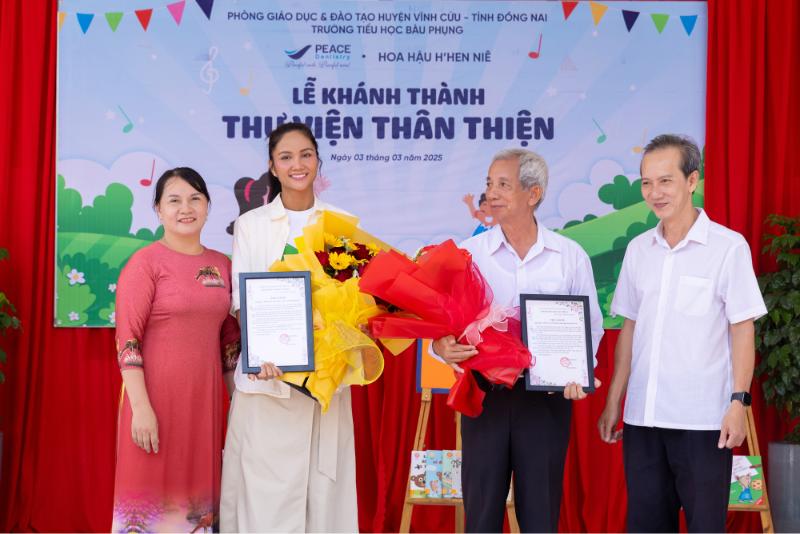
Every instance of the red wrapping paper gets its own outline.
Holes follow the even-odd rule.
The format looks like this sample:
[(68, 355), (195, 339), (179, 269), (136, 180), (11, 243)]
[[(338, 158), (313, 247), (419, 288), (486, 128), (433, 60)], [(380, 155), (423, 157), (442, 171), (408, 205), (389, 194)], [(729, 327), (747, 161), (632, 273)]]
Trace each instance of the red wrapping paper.
[[(395, 305), (404, 311), (414, 314), (416, 318), (391, 314), (383, 314), (368, 320), (371, 332), (375, 338), (416, 338), (437, 339), (451, 334), (459, 338), (468, 325), (485, 317), (489, 312), (493, 297), (492, 291), (474, 263), (468, 251), (458, 248), (451, 239), (431, 248), (415, 262), (395, 251), (382, 252), (372, 259), (359, 281), (360, 290)], [(460, 364), (465, 373), (456, 373), (456, 382), (449, 393), (447, 405), (465, 415), (475, 417), (481, 413), (484, 393), (478, 386), (471, 371), (477, 371), (491, 383), (512, 387), (522, 371), (530, 366), (531, 354), (521, 341), (519, 320), (508, 318), (508, 328), (504, 333), (490, 326), (481, 332), (482, 339), (476, 346), (478, 354)]]

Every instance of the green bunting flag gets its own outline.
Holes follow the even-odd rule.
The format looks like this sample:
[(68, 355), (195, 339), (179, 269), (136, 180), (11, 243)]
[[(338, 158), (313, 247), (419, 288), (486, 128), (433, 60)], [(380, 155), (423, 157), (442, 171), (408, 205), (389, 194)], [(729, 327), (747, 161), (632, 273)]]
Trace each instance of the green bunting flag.
[(667, 23), (669, 18), (669, 14), (651, 14), (651, 17), (658, 32), (660, 34), (662, 33)]
[(115, 32), (123, 16), (123, 12), (105, 12), (105, 17), (112, 32)]

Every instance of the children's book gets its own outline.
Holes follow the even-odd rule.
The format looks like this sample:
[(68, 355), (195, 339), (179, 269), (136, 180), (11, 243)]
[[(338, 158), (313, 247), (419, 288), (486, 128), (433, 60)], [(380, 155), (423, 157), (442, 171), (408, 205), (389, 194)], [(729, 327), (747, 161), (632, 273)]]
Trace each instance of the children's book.
[(744, 456), (734, 455), (732, 468), (729, 501), (729, 505), (752, 506), (763, 504), (764, 501), (763, 496), (764, 482), (762, 461), (760, 456)]
[(454, 453), (458, 451), (450, 450), (443, 450), (442, 473), (442, 496), (446, 499), (453, 499), (453, 467)]
[(426, 450), (426, 465), (425, 488), (425, 497), (430, 498), (442, 498), (442, 469), (443, 455), (441, 450)]
[(425, 496), (426, 459), (425, 455), (425, 451), (412, 451), (411, 454), (409, 494), (413, 498), (424, 498)]
[(443, 478), (442, 485), (444, 498), (463, 498), (461, 486), (461, 476), (462, 454), (460, 450), (445, 450), (443, 453)]

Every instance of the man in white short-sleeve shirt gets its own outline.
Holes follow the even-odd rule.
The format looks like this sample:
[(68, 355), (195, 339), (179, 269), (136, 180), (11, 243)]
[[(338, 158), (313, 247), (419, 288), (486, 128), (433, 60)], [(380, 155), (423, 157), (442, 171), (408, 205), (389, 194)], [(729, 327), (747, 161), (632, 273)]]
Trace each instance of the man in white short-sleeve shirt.
[[(512, 388), (491, 385), (477, 373), (476, 380), (485, 394), (482, 413), (476, 417), (463, 417), (461, 430), (463, 458), (462, 479), (465, 513), (465, 531), (470, 532), (502, 532), (510, 479), (513, 471), (516, 513), (521, 532), (557, 532), (562, 490), (563, 473), (569, 438), (572, 401), (586, 398), (586, 392), (576, 383), (567, 384), (563, 395), (526, 390), (524, 378), (520, 378)], [(507, 149), (495, 155), (486, 178), (486, 197), (497, 225), (487, 231), (466, 240), (460, 246), (469, 251), (493, 292), (493, 305), (500, 307), (519, 306), (520, 293), (587, 295), (589, 299), (593, 350), (595, 354), (603, 334), (602, 321), (589, 257), (577, 243), (542, 226), (534, 215), (546, 192), (548, 177), (547, 165), (541, 156), (525, 149)], [(459, 332), (433, 342), (433, 352), (454, 367), (477, 353), (476, 347), (457, 343)]]
[[(633, 239), (628, 246), (611, 308), (612, 314), (626, 318), (616, 346), (614, 370), (605, 408), (598, 423), (601, 438), (610, 444), (624, 436), (624, 461), (628, 491), (627, 529), (631, 532), (674, 532), (679, 530), (679, 509), (684, 507), (689, 532), (724, 532), (731, 472), (732, 448), (741, 444), (746, 434), (746, 408), (750, 403), (749, 389), (754, 367), (754, 320), (767, 313), (753, 269), (750, 249), (743, 236), (710, 220), (704, 211), (692, 206), (692, 195), (699, 182), (700, 151), (687, 137), (664, 134), (653, 139), (644, 150), (641, 168), (643, 198), (660, 220), (658, 226)], [(625, 399), (624, 430), (614, 430), (619, 420), (623, 395)]]

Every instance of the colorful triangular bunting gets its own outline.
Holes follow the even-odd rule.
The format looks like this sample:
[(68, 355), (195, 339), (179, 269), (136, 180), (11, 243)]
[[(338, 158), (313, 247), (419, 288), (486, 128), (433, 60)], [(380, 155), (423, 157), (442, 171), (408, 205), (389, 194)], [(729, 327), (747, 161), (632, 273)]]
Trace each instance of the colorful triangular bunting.
[(597, 26), (605, 14), (609, 6), (593, 1), (589, 1), (590, 6), (592, 15), (594, 21), (594, 25)]
[(692, 15), (690, 16), (680, 16), (680, 19), (687, 34), (687, 35), (691, 36), (697, 20), (698, 16), (696, 15)]
[(651, 14), (651, 17), (657, 30), (659, 34), (661, 34), (669, 19), (669, 14), (657, 14), (653, 13), (655, 14)]
[(144, 31), (147, 31), (148, 26), (151, 19), (152, 14), (153, 10), (152, 8), (148, 9), (136, 10), (135, 13)]
[(562, 1), (562, 7), (564, 15), (564, 19), (567, 20), (572, 13), (576, 7), (578, 3), (577, 1)]
[(105, 12), (105, 17), (112, 31), (115, 32), (123, 16), (123, 12)]
[(66, 16), (66, 12), (58, 12), (58, 30), (60, 31), (63, 26)]
[(175, 21), (177, 25), (180, 25), (182, 18), (185, 6), (185, 0), (181, 0), (181, 1), (169, 4), (166, 6)]
[(214, 0), (196, 0), (196, 2), (202, 10), (209, 20), (210, 19), (213, 7)]
[(76, 17), (80, 27), (83, 33), (86, 34), (91, 24), (95, 14), (89, 13), (76, 13)]
[(622, 10), (622, 13), (627, 30), (630, 32), (636, 21), (640, 13), (641, 12), (626, 10)]

